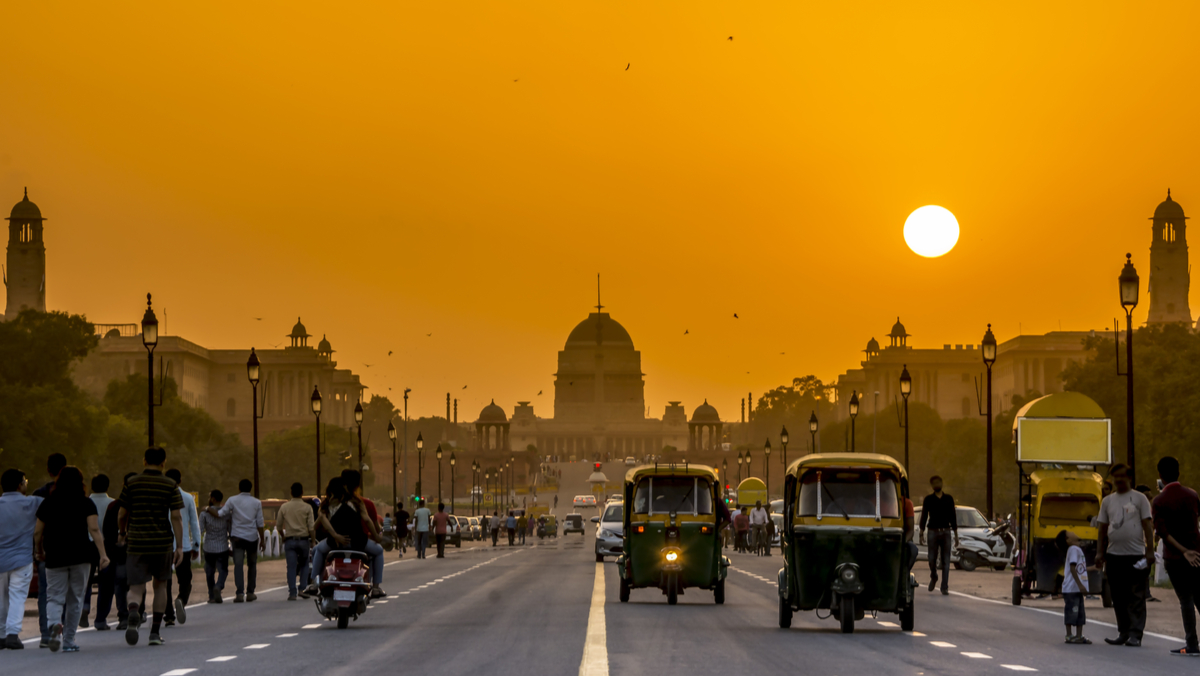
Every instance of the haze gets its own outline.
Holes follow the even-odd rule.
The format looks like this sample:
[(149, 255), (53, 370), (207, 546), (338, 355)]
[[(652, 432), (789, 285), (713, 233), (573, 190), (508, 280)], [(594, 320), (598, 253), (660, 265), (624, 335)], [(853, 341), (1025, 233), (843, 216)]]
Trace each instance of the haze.
[[(732, 419), (740, 398), (812, 372), (828, 381), (858, 363), (864, 343), (902, 317), (917, 347), (978, 342), (989, 321), (1001, 341), (1023, 332), (1104, 328), (1119, 314), (1116, 280), (1127, 251), (1147, 266), (1150, 216), (1169, 188), (1189, 213), (1200, 208), (1195, 66), (1200, 60), (1195, 3), (1023, 3), (984, 7), (952, 2), (808, 6), (706, 2), (426, 3), (344, 3), (159, 5), (8, 3), (0, 10), (6, 45), (0, 71), (7, 102), (0, 109), (0, 197), (15, 204), (25, 186), (47, 220), (48, 308), (85, 314), (95, 322), (137, 322), (150, 290), (168, 331), (212, 348), (281, 344), (297, 316), (379, 395), (412, 387), (411, 415), (441, 414), (449, 390), (470, 419), (492, 397), (506, 408), (524, 399), (549, 416), (556, 351), (596, 302), (596, 272), (603, 276), (603, 303), (641, 349), (652, 415), (671, 399), (693, 407), (705, 398)], [(963, 227), (959, 244), (942, 259), (921, 259), (902, 240), (904, 218), (925, 203), (951, 209)]]

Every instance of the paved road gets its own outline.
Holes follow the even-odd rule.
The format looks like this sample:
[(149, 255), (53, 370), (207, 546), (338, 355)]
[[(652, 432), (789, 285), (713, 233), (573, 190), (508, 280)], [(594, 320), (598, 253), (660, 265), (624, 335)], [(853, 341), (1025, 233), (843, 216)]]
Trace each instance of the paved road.
[[(384, 585), (392, 595), (343, 632), (319, 617), (310, 601), (287, 602), (285, 589), (266, 590), (254, 604), (195, 605), (186, 625), (164, 629), (165, 647), (127, 646), (119, 632), (81, 632), (82, 653), (54, 655), (35, 648), (0, 654), (6, 673), (74, 673), (84, 667), (90, 676), (215, 676), (251, 673), (280, 674), (321, 669), (332, 676), (374, 670), (504, 676), (510, 674), (610, 674), (819, 673), (825, 676), (860, 674), (1002, 674), (1035, 669), (1046, 673), (1088, 675), (1179, 672), (1185, 659), (1166, 654), (1178, 642), (1149, 636), (1141, 649), (1107, 646), (1099, 639), (1115, 630), (1092, 623), (1087, 631), (1095, 646), (1064, 646), (1060, 615), (957, 595), (944, 597), (919, 590), (916, 633), (900, 632), (895, 615), (863, 620), (853, 635), (841, 635), (834, 620), (819, 620), (811, 613), (797, 613), (790, 631), (777, 628), (775, 573), (782, 559), (735, 555), (724, 606), (715, 606), (710, 593), (696, 591), (683, 595), (673, 608), (654, 590), (633, 590), (631, 603), (619, 604), (615, 566), (595, 563), (590, 532), (512, 548), (472, 542), (440, 559), (389, 561)], [(1096, 618), (1108, 622), (1111, 616), (1096, 608)]]

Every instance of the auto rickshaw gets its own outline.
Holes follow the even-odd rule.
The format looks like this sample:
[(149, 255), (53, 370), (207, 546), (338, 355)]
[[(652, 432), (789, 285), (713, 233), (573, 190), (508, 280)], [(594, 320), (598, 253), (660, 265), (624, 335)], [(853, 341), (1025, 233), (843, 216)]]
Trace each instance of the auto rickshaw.
[(827, 611), (839, 620), (842, 633), (852, 633), (856, 622), (869, 611), (899, 613), (902, 630), (911, 631), (914, 627), (914, 589), (917, 583), (911, 572), (916, 550), (905, 538), (901, 483), (907, 480), (903, 467), (890, 456), (861, 453), (811, 454), (791, 464), (784, 479), (784, 525), (782, 540), (785, 564), (778, 574), (780, 628), (790, 628), (794, 611), (805, 610)]
[(540, 540), (549, 537), (557, 538), (557, 524), (556, 517), (552, 514), (546, 514), (538, 518), (537, 534)]
[[(1023, 477), (1022, 486), (1024, 494), (1021, 504), (1022, 536), (1012, 583), (1012, 603), (1019, 606), (1024, 595), (1034, 593), (1058, 593), (1065, 555), (1057, 549), (1055, 538), (1061, 530), (1072, 530), (1078, 537), (1088, 565), (1093, 565), (1097, 549), (1099, 532), (1092, 522), (1098, 514), (1102, 495), (1102, 477), (1096, 472), (1077, 469), (1038, 469)], [(1088, 572), (1088, 588), (1094, 593), (1099, 589), (1104, 607), (1112, 607), (1108, 582), (1101, 570)]]
[(724, 604), (725, 582), (729, 560), (722, 555), (722, 543), (717, 534), (720, 526), (717, 507), (719, 484), (716, 472), (710, 467), (684, 463), (647, 465), (630, 469), (625, 476), (623, 550), (618, 559), (620, 602), (629, 602), (631, 589), (651, 587), (660, 589), (670, 605), (675, 605), (679, 596), (688, 588), (711, 590), (716, 604)]

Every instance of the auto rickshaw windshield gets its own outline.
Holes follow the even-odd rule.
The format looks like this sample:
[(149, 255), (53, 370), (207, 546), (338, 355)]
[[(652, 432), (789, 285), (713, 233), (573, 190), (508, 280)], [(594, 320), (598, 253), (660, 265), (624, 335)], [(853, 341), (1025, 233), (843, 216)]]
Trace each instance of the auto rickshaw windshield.
[(711, 486), (707, 480), (697, 477), (663, 477), (649, 476), (640, 480), (635, 491), (633, 513), (638, 514), (668, 514), (672, 513), (709, 515), (713, 513)]
[(812, 471), (804, 475), (800, 488), (798, 516), (826, 516), (899, 518), (899, 509), (895, 479), (889, 475), (871, 470), (832, 470)]
[(1096, 495), (1088, 494), (1077, 494), (1055, 493), (1043, 496), (1039, 507), (1038, 516), (1039, 526), (1070, 526), (1087, 527), (1092, 525), (1092, 519), (1099, 514), (1099, 501)]

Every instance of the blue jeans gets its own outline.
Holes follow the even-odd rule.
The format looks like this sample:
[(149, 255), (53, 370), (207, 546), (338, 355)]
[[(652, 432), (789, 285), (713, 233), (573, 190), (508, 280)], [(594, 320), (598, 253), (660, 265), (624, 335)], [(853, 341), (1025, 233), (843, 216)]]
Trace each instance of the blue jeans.
[(299, 577), (299, 589), (308, 587), (309, 575), (309, 541), (305, 538), (290, 538), (284, 541), (284, 552), (286, 557), (287, 573), (287, 582), (290, 596), (297, 595), (297, 574)]
[[(248, 593), (254, 593), (256, 586), (258, 546), (259, 542), (235, 537), (231, 538), (233, 550), (234, 572), (236, 594), (243, 594), (243, 589)], [(248, 573), (248, 580), (243, 581), (243, 560), (245, 560)]]
[(416, 550), (417, 549), (418, 558), (425, 558), (425, 552), (428, 547), (429, 541), (429, 531), (418, 531), (417, 534)]
[(229, 569), (229, 552), (204, 552), (204, 567), (207, 585), (210, 597), (219, 596), (224, 589)]
[[(44, 562), (37, 563), (38, 585), (38, 596), (37, 601), (39, 621), (39, 628), (42, 642), (48, 641), (50, 637), (49, 630), (50, 623), (47, 620), (47, 590), (48, 584), (47, 580), (46, 567)], [(55, 622), (60, 621), (56, 618)]]
[(117, 621), (123, 621), (127, 618), (128, 612), (127, 594), (128, 590), (127, 575), (124, 562), (120, 564), (112, 564), (106, 569), (99, 572), (99, 588), (97, 600), (95, 621), (97, 624), (106, 622), (115, 597), (117, 609)]

